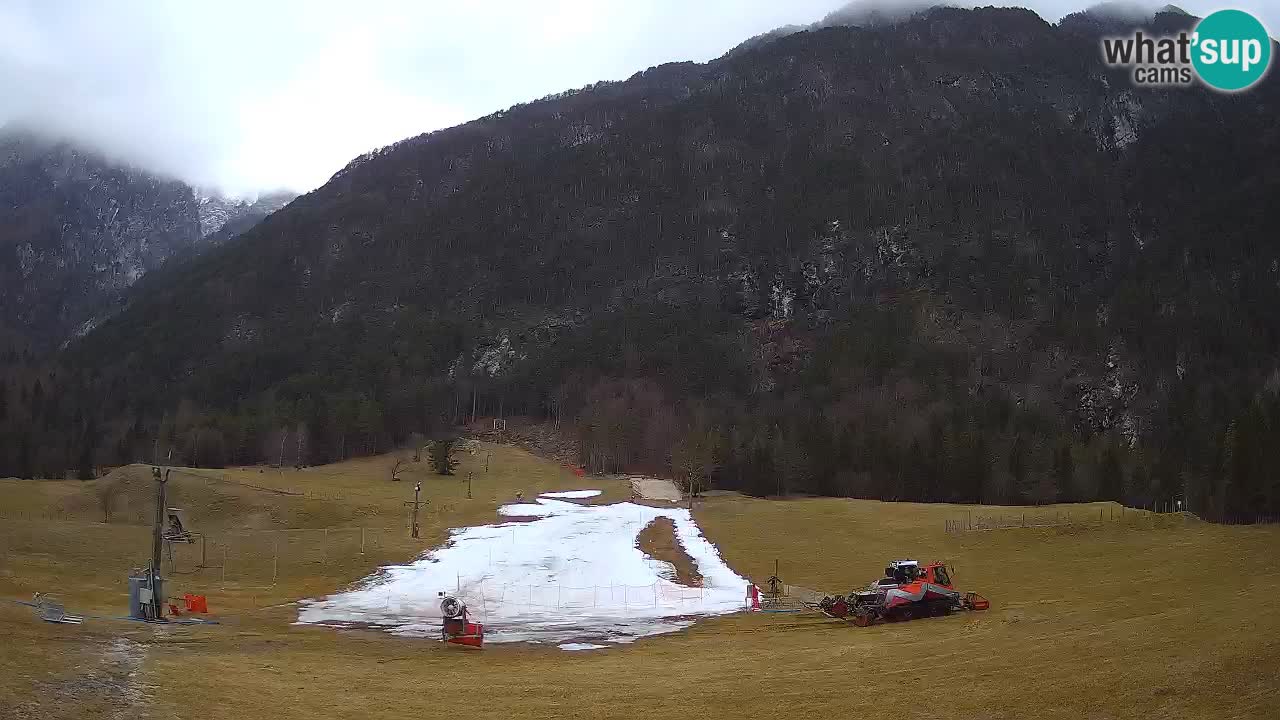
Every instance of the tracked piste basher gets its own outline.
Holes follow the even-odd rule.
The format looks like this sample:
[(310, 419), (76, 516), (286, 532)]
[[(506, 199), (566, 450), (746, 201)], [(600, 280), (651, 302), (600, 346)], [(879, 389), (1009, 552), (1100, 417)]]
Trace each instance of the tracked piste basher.
[(946, 615), (956, 611), (989, 609), (990, 602), (975, 592), (960, 592), (953, 587), (949, 571), (944, 563), (936, 562), (923, 565), (913, 560), (897, 560), (889, 563), (885, 570), (885, 577), (860, 590), (855, 590), (844, 596), (826, 596), (819, 604), (819, 608), (828, 616), (848, 621), (861, 627), (882, 621), (904, 621), (922, 617)]

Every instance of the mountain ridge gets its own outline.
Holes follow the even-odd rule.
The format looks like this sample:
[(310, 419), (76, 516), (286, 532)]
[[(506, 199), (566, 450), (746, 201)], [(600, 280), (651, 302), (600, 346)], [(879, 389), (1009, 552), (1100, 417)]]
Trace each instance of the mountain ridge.
[[(70, 347), (62, 359), (68, 371), (94, 375), (113, 454), (130, 457), (159, 437), (197, 464), (252, 462), (283, 433), (306, 438), (303, 463), (332, 460), (337, 448), (372, 451), (480, 414), (523, 414), (563, 421), (592, 469), (668, 468), (708, 444), (718, 448), (701, 472), (721, 485), (760, 493), (792, 490), (896, 499), (1014, 501), (1185, 496), (1208, 514), (1278, 497), (1269, 480), (1221, 457), (1268, 456), (1244, 429), (1264, 427), (1274, 409), (1252, 404), (1275, 369), (1274, 322), (1258, 312), (1274, 296), (1273, 253), (1252, 240), (1270, 224), (1265, 161), (1278, 140), (1263, 120), (1278, 104), (1274, 78), (1242, 97), (1219, 96), (1202, 89), (1143, 91), (1100, 63), (1095, 39), (1020, 10), (940, 8), (882, 28), (833, 27), (791, 34), (704, 64), (670, 64), (403, 141), (355, 159), (327, 183), (206, 256), (138, 284), (127, 310)], [(1213, 232), (1197, 208), (1252, 209)], [(1235, 282), (1234, 296), (1209, 290)]]
[(110, 159), (98, 152), (21, 127), (0, 128), (0, 276), (5, 280), (0, 299), (6, 315), (0, 321), (14, 336), (9, 343), (42, 352), (85, 333), (115, 311), (124, 292), (143, 276), (173, 259), (194, 255), (248, 228), (292, 199), (288, 193), (265, 194), (251, 202), (197, 194), (188, 184)]

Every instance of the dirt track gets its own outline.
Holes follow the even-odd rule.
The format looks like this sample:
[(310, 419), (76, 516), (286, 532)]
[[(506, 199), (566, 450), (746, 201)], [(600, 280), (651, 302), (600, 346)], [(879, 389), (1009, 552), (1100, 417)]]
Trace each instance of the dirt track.
[(648, 500), (659, 500), (680, 503), (682, 495), (673, 481), (646, 477), (631, 477), (630, 482), (634, 492), (642, 498)]

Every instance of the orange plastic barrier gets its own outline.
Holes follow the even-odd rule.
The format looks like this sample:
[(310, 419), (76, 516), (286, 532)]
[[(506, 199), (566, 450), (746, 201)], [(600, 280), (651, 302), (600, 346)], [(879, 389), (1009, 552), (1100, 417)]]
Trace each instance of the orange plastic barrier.
[(206, 596), (200, 595), (185, 594), (183, 597), (188, 612), (199, 613), (208, 613), (207, 601)]

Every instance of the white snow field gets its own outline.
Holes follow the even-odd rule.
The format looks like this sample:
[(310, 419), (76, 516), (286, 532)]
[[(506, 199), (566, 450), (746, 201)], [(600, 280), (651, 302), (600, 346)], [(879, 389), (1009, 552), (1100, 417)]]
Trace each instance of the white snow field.
[[(385, 567), (349, 591), (301, 602), (298, 623), (343, 627), (372, 625), (400, 635), (439, 638), (441, 619), (438, 593), (444, 590), (466, 602), (473, 620), (484, 623), (487, 643), (528, 642), (562, 644), (599, 642), (628, 643), (641, 637), (676, 631), (692, 624), (697, 617), (742, 611), (748, 581), (731, 570), (685, 509), (654, 508), (630, 503), (591, 506), (540, 497), (537, 502), (501, 507), (502, 515), (537, 519), (451, 530), (450, 541), (407, 565)], [(646, 555), (637, 546), (637, 533), (658, 516), (672, 519), (678, 539), (704, 579), (702, 588), (677, 585), (674, 566)]]
[(552, 492), (541, 493), (539, 497), (543, 498), (566, 499), (584, 499), (599, 496), (603, 492), (599, 490), (572, 490), (574, 491)]

